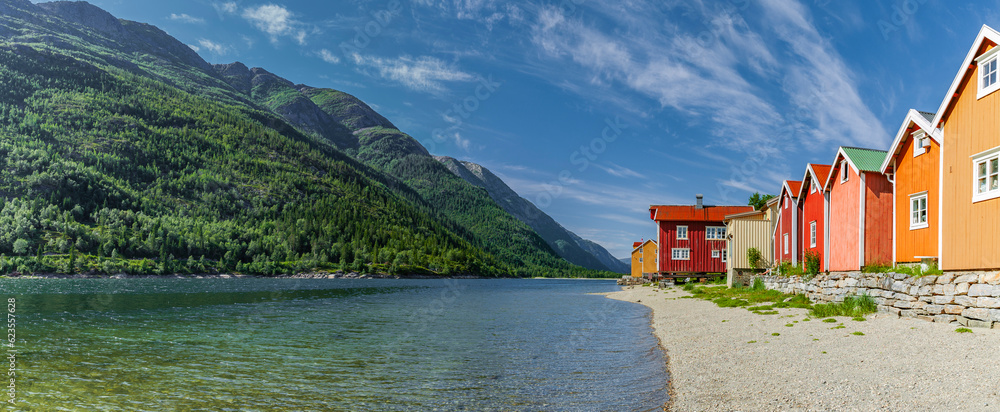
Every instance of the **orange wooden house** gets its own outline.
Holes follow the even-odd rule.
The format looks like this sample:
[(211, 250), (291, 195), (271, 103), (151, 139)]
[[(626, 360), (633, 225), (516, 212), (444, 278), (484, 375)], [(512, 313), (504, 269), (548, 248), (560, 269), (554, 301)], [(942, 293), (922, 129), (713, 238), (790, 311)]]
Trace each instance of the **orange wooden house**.
[(940, 182), (939, 177), (941, 152), (942, 148), (932, 126), (934, 114), (911, 109), (906, 116), (881, 167), (881, 172), (893, 179), (893, 228), (894, 238), (892, 256), (892, 261), (896, 263), (911, 263), (936, 260), (939, 256), (939, 220)]
[(644, 242), (633, 242), (633, 250), (631, 254), (631, 275), (633, 278), (650, 277), (657, 272), (658, 264), (658, 249), (655, 241), (651, 240), (645, 240)]
[(798, 203), (798, 211), (800, 218), (800, 231), (798, 236), (800, 240), (803, 262), (807, 252), (814, 253), (820, 258), (820, 271), (825, 267), (826, 241), (827, 204), (828, 199), (824, 184), (831, 168), (831, 165), (807, 164), (806, 168), (797, 197)]
[(778, 219), (774, 229), (773, 239), (774, 243), (774, 263), (789, 262), (796, 265), (801, 259), (801, 245), (799, 237), (801, 226), (797, 198), (802, 181), (783, 181), (781, 192), (778, 197)]
[(828, 243), (830, 247), (825, 260), (827, 271), (857, 271), (866, 265), (890, 263), (892, 258), (892, 185), (886, 176), (879, 170), (888, 152), (883, 151), (846, 147), (841, 147), (838, 151), (824, 185), (825, 190), (829, 191)]
[(931, 123), (935, 128), (934, 135), (941, 144), (939, 177), (941, 184), (941, 195), (938, 199), (940, 224), (939, 265), (943, 270), (977, 270), (1000, 269), (1000, 249), (997, 245), (1000, 239), (1000, 114), (1000, 48), (996, 47), (1000, 41), (1000, 33), (987, 26), (983, 26), (961, 65), (946, 95)]

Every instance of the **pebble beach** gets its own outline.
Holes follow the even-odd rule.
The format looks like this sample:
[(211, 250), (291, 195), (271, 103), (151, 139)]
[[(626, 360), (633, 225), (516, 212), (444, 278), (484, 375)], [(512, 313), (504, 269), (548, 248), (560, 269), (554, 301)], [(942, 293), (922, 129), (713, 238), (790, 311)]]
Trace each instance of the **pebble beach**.
[(810, 317), (805, 309), (780, 309), (777, 315), (758, 315), (741, 308), (721, 308), (707, 300), (682, 298), (690, 295), (676, 286), (660, 291), (652, 287), (631, 286), (608, 294), (608, 298), (642, 304), (653, 309), (652, 326), (667, 356), (671, 383), (671, 400), (665, 408), (673, 411), (1000, 411), (1000, 330), (971, 328), (972, 333), (957, 333), (955, 325), (935, 323), (883, 314), (869, 315), (864, 322), (838, 316), (833, 323)]

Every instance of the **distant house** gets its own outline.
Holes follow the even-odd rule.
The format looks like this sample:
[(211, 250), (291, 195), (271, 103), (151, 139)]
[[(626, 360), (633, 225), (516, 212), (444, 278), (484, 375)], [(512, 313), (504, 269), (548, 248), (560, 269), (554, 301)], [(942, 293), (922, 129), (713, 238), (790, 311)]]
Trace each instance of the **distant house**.
[(911, 109), (906, 116), (880, 169), (882, 173), (893, 179), (893, 238), (892, 261), (896, 263), (911, 263), (937, 259), (939, 255), (939, 232), (940, 170), (941, 146), (932, 126), (934, 114), (916, 111)]
[(945, 270), (1000, 270), (1000, 229), (1000, 139), (997, 132), (1000, 128), (1000, 56), (1000, 33), (987, 26), (983, 26), (958, 69), (956, 76), (931, 122), (935, 141), (940, 143), (943, 149), (939, 151), (941, 194), (938, 199), (940, 267)]
[(658, 251), (656, 242), (652, 240), (647, 240), (643, 242), (634, 242), (631, 257), (631, 276), (634, 278), (643, 278), (641, 277), (651, 278), (658, 270)]
[(727, 251), (725, 216), (735, 214), (754, 211), (751, 206), (717, 206), (703, 205), (703, 196), (697, 195), (695, 205), (650, 205), (650, 218), (658, 224), (659, 265), (658, 270), (661, 276), (675, 277), (711, 274), (722, 274), (726, 272)]
[(824, 188), (824, 184), (831, 168), (831, 165), (807, 164), (806, 168), (797, 197), (799, 206), (800, 222), (800, 231), (797, 237), (800, 241), (802, 253), (801, 258), (805, 262), (805, 253), (810, 252), (816, 254), (820, 261), (820, 271), (825, 267), (826, 246), (825, 235), (826, 231), (828, 194)]
[(866, 265), (890, 263), (892, 258), (892, 185), (886, 176), (881, 173), (881, 167), (888, 152), (883, 151), (848, 147), (840, 147), (823, 188), (830, 192), (829, 209), (828, 242), (830, 246), (826, 261), (826, 269), (830, 271), (856, 271)]
[[(773, 244), (772, 235), (778, 212), (778, 197), (770, 199), (762, 210), (739, 213), (725, 216), (723, 221), (726, 225), (728, 254), (727, 261), (727, 285), (732, 287), (734, 280), (738, 274), (755, 271), (756, 269), (769, 267), (773, 256)], [(757, 267), (751, 266), (747, 252), (752, 248), (756, 248), (761, 254), (761, 260)]]
[(801, 244), (799, 238), (801, 223), (801, 219), (799, 215), (797, 197), (801, 187), (801, 181), (786, 181), (782, 183), (782, 188), (778, 196), (778, 220), (773, 231), (774, 263), (789, 262), (796, 265), (801, 257)]

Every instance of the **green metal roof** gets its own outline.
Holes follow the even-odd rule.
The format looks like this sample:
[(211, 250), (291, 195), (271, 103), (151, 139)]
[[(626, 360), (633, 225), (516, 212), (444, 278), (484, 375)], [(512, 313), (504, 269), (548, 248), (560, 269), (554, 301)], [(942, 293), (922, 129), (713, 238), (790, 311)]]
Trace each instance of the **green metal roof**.
[(878, 172), (881, 170), (881, 166), (887, 155), (886, 151), (875, 150), (849, 147), (841, 147), (843, 151), (850, 160), (859, 170), (869, 172)]

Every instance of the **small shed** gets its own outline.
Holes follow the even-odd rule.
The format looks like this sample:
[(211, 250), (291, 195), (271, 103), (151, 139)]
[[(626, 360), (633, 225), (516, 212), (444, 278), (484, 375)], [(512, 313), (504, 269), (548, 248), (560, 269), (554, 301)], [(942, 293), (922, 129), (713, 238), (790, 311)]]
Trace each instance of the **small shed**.
[[(772, 236), (774, 223), (776, 219), (778, 198), (773, 198), (763, 210), (738, 213), (725, 216), (724, 221), (726, 225), (728, 254), (727, 265), (727, 285), (732, 287), (736, 278), (741, 274), (754, 272), (758, 269), (770, 266), (773, 253), (773, 247)], [(748, 256), (748, 251), (752, 248), (756, 248), (761, 254), (762, 262), (759, 262), (757, 267), (751, 265)]]
[(887, 155), (886, 151), (847, 147), (840, 147), (824, 187), (830, 192), (828, 236), (829, 254), (826, 262), (828, 271), (856, 271), (867, 265), (878, 264), (890, 264), (892, 257), (892, 218), (893, 186), (886, 176), (881, 173), (881, 166)]

